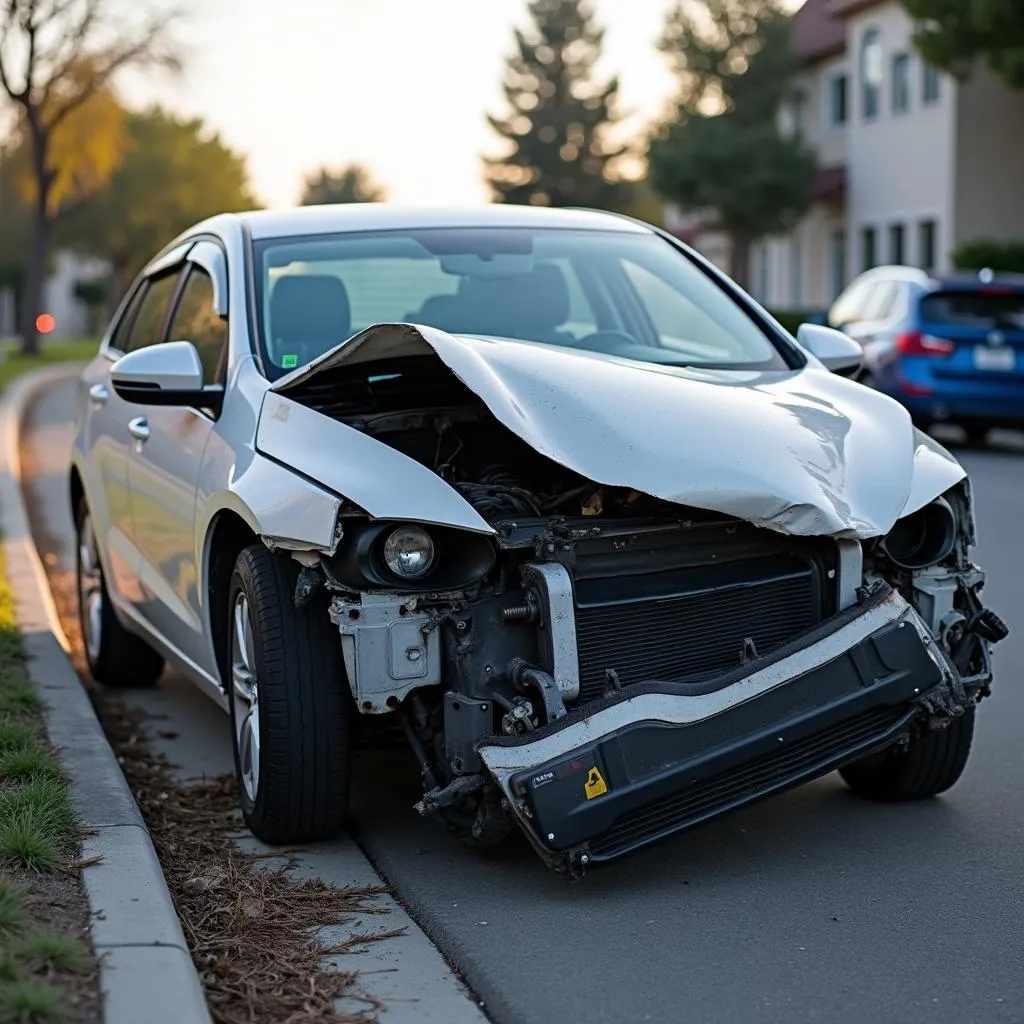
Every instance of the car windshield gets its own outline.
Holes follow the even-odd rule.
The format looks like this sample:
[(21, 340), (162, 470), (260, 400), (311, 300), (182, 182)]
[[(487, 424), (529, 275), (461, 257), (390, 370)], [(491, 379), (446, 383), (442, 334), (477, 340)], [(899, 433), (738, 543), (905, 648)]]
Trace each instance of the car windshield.
[(274, 378), (301, 366), (374, 323), (405, 322), (435, 327), (453, 333), (521, 340), (602, 353), (651, 363), (712, 368), (785, 369), (787, 365), (762, 329), (699, 267), (655, 235), (623, 232), (469, 228), (355, 233), (257, 241), (254, 248), (259, 331), (267, 372)]
[(936, 292), (922, 298), (921, 309), (922, 319), (930, 325), (982, 329), (1024, 330), (1024, 292), (990, 290), (986, 291)]

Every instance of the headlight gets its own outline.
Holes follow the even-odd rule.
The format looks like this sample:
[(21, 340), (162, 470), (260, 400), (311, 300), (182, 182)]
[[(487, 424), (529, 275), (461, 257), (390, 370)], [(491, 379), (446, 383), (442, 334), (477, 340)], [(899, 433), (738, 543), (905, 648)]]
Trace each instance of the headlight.
[(914, 513), (898, 521), (881, 543), (882, 549), (897, 566), (909, 570), (919, 570), (935, 565), (947, 558), (955, 546), (957, 526), (956, 517), (950, 505), (942, 498), (938, 498)]
[(392, 530), (385, 543), (383, 553), (385, 563), (390, 571), (402, 579), (413, 580), (423, 577), (433, 568), (436, 558), (434, 543), (426, 530), (417, 526), (400, 526)]

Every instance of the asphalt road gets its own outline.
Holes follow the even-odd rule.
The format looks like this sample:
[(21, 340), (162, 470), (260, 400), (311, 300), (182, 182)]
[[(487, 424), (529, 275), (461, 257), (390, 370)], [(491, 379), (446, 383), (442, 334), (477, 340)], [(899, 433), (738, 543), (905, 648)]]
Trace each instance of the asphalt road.
[[(573, 887), (545, 869), (522, 841), (491, 857), (473, 853), (412, 811), (418, 785), (413, 762), (399, 754), (368, 757), (359, 764), (353, 814), (357, 840), (427, 932), (461, 970), (495, 1021), (519, 1024), (620, 1024), (639, 1021), (747, 1024), (818, 1021), (834, 1024), (1024, 1022), (1024, 618), (1024, 440), (1008, 433), (987, 451), (960, 451), (974, 480), (981, 541), (975, 557), (989, 571), (988, 601), (1015, 630), (997, 650), (995, 695), (980, 708), (974, 754), (960, 784), (943, 798), (913, 806), (874, 806), (852, 798), (836, 774), (587, 876)], [(141, 706), (161, 717), (160, 731), (180, 737), (160, 741), (188, 776), (230, 769), (227, 722), (213, 705), (178, 679), (166, 678), (158, 693), (138, 697)], [(73, 545), (63, 483), (71, 431), (71, 388), (59, 387), (36, 406), (30, 418), (28, 441), (41, 472), (32, 483), (51, 534), (63, 540), (59, 558), (70, 559)], [(330, 875), (334, 864), (329, 845), (315, 854), (323, 874)]]

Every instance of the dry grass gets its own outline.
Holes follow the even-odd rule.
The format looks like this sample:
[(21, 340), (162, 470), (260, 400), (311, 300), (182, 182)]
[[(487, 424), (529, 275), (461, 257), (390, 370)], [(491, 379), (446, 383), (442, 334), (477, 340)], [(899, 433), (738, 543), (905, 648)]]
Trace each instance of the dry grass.
[(63, 340), (43, 339), (40, 355), (29, 357), (22, 356), (16, 344), (5, 344), (3, 348), (4, 359), (0, 364), (0, 389), (18, 376), (30, 371), (63, 362), (91, 360), (99, 350), (99, 339)]
[(0, 1021), (16, 1024), (92, 1024), (100, 1019), (95, 963), (87, 946), (89, 910), (79, 883), (77, 866), (78, 827), (70, 802), (66, 773), (44, 737), (41, 702), (26, 673), (13, 602), (0, 554)]

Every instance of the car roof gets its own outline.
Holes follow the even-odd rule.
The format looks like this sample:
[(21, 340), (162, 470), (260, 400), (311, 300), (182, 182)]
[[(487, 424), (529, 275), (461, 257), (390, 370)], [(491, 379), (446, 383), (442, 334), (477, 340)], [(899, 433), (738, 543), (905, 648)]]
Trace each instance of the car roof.
[(1010, 273), (959, 272), (935, 278), (931, 283), (934, 290), (979, 291), (1009, 289), (1015, 291), (1024, 290), (1024, 274)]
[(861, 283), (876, 280), (899, 280), (922, 284), (926, 284), (929, 280), (929, 275), (921, 269), (904, 265), (886, 265), (876, 267), (864, 272), (857, 277), (853, 283)]
[(394, 229), (455, 228), (470, 227), (596, 230), (626, 233), (650, 233), (651, 229), (639, 222), (613, 214), (592, 210), (564, 209), (498, 204), (481, 204), (477, 206), (418, 206), (384, 203), (338, 204), (249, 212), (238, 215), (255, 240), (294, 236)]

